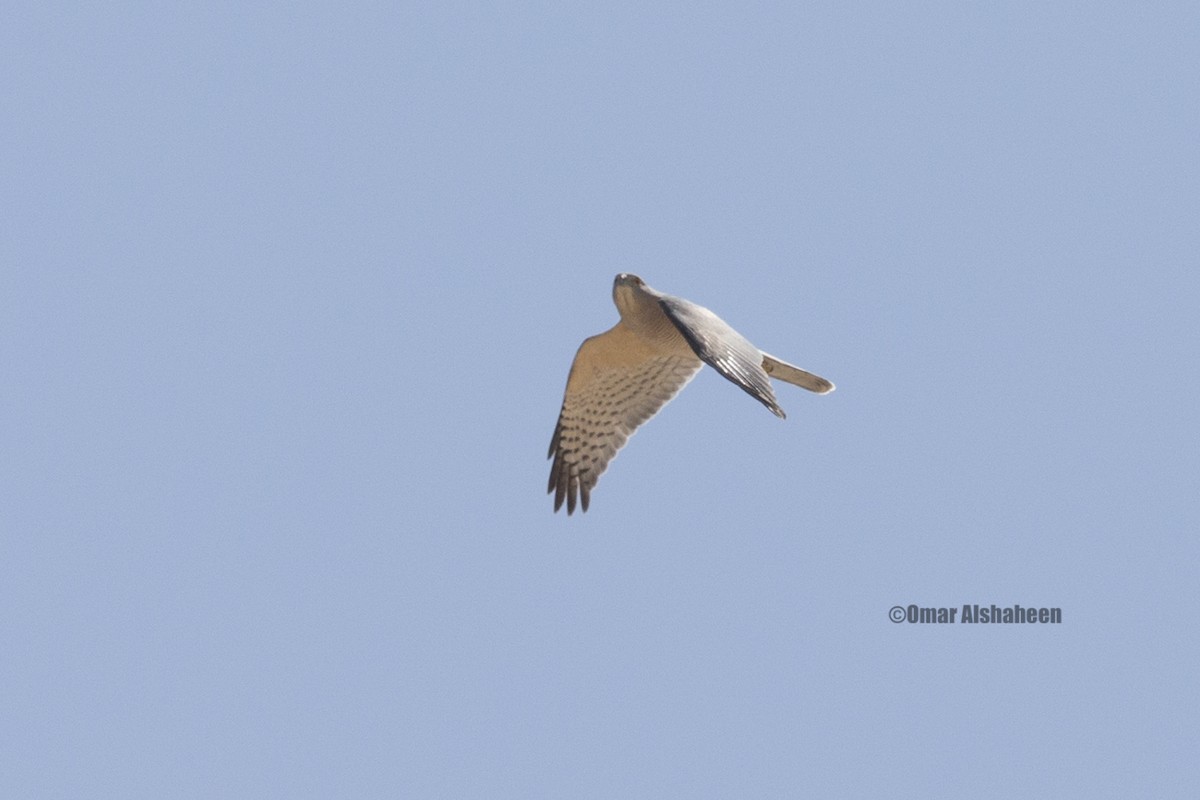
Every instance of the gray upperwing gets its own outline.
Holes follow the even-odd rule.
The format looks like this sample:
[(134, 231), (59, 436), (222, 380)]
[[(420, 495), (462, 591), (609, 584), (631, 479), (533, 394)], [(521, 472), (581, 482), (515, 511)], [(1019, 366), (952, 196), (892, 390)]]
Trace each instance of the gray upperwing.
[(785, 417), (785, 413), (778, 405), (767, 373), (763, 367), (764, 354), (739, 333), (708, 309), (683, 299), (667, 295), (660, 295), (659, 302), (666, 315), (681, 333), (698, 357), (763, 404), (780, 418)]

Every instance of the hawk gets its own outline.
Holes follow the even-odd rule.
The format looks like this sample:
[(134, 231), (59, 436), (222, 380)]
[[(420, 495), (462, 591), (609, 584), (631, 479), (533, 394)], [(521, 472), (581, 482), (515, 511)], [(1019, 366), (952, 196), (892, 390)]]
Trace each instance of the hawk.
[(822, 395), (836, 388), (830, 381), (762, 352), (710, 310), (685, 300), (656, 291), (636, 275), (621, 273), (614, 280), (613, 299), (622, 319), (611, 329), (585, 340), (578, 350), (569, 373), (560, 415), (550, 445), (548, 457), (553, 459), (547, 491), (553, 494), (556, 513), (566, 501), (568, 516), (578, 504), (587, 512), (591, 491), (611, 461), (633, 433), (674, 397), (706, 362), (781, 418), (786, 416), (775, 399), (769, 376)]

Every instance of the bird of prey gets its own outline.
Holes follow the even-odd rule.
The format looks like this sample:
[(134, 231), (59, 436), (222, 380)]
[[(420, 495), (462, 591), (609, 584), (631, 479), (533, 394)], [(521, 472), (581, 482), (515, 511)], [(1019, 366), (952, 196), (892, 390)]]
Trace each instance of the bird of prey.
[(622, 319), (611, 329), (585, 340), (575, 356), (565, 389), (563, 403), (547, 456), (553, 459), (548, 485), (556, 513), (566, 501), (568, 516), (578, 504), (587, 512), (591, 493), (608, 464), (638, 427), (651, 418), (690, 381), (705, 362), (782, 418), (786, 416), (775, 399), (769, 376), (822, 395), (835, 389), (831, 382), (761, 351), (711, 311), (686, 300), (655, 291), (636, 275), (621, 273), (614, 279), (613, 299)]

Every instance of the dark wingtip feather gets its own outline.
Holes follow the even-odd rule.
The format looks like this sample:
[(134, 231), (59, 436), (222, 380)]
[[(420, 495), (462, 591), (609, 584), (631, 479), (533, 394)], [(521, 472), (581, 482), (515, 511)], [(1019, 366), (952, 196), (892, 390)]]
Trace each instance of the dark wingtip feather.
[(566, 496), (566, 480), (565, 465), (557, 457), (551, 474), (552, 488), (555, 492), (554, 511), (557, 512), (561, 507)]
[(554, 455), (559, 443), (562, 427), (561, 414), (560, 418), (556, 425), (556, 427), (550, 443), (547, 458), (554, 456)]

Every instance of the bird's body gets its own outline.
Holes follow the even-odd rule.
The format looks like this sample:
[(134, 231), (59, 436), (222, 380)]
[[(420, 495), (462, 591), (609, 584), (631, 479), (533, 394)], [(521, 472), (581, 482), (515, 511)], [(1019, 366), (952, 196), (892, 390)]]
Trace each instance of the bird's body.
[(614, 281), (613, 298), (622, 318), (612, 329), (584, 341), (573, 362), (549, 454), (553, 458), (548, 491), (555, 493), (555, 511), (565, 502), (570, 515), (578, 502), (587, 511), (592, 487), (631, 434), (676, 395), (706, 362), (780, 417), (786, 416), (776, 401), (768, 375), (821, 394), (834, 390), (833, 383), (762, 352), (711, 311), (688, 301), (655, 291), (635, 275), (619, 274)]

